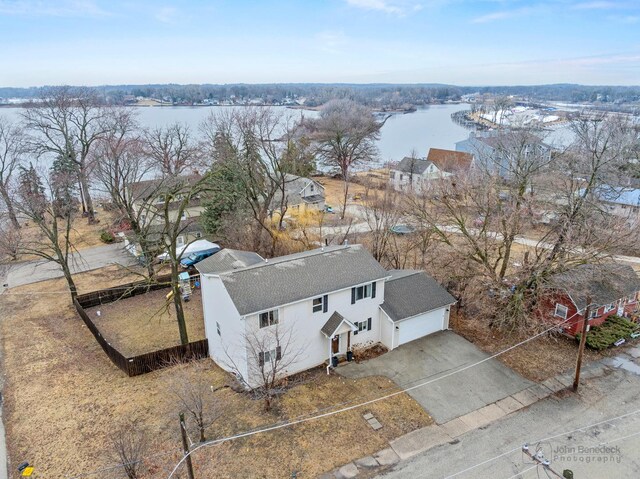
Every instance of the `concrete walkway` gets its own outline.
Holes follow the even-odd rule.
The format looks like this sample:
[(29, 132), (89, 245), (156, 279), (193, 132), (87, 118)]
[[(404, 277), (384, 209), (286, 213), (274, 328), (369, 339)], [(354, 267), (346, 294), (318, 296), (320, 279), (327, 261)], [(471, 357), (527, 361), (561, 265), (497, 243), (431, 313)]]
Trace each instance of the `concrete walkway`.
[[(414, 431), (389, 442), (389, 447), (324, 474), (321, 479), (344, 479), (362, 476), (369, 477), (374, 473), (421, 454), (437, 446), (456, 443), (462, 435), (481, 428), (521, 410), (564, 389), (570, 388), (573, 382), (572, 370), (529, 387), (517, 393), (441, 424), (432, 425)], [(582, 368), (581, 381), (605, 376), (607, 369), (618, 368), (629, 369), (624, 361), (632, 359), (636, 363), (640, 362), (640, 349), (636, 348), (618, 356), (618, 361), (605, 360), (588, 364)]]
[[(83, 250), (72, 254), (70, 261), (71, 273), (75, 274), (92, 270), (115, 264), (126, 266), (132, 266), (136, 264), (136, 259), (125, 250), (122, 243), (100, 246)], [(8, 272), (6, 282), (9, 288), (43, 281), (64, 276), (58, 264), (42, 260), (33, 261), (13, 264)]]

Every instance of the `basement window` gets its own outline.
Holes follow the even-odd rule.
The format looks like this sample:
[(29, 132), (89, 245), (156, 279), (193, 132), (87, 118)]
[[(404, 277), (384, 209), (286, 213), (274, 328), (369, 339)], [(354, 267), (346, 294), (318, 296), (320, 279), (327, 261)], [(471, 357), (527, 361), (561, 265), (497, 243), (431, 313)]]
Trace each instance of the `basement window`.
[(557, 303), (556, 306), (554, 316), (560, 317), (566, 320), (568, 312), (568, 307), (565, 306), (561, 304)]

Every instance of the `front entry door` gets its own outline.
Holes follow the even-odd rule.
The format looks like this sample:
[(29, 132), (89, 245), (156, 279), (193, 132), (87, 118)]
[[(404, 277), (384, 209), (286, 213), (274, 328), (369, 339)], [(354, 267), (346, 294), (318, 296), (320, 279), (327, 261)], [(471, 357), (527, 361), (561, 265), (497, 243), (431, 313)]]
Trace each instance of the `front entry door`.
[(334, 354), (338, 354), (339, 352), (339, 335), (337, 335), (332, 338), (332, 353)]

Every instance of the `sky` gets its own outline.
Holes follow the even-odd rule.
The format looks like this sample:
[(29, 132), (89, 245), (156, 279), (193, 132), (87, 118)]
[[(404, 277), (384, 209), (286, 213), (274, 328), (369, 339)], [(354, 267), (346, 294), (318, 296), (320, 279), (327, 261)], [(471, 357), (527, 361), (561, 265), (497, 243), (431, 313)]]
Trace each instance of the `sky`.
[(232, 0), (34, 0), (0, 0), (0, 86), (20, 87), (63, 84), (84, 85), (163, 83), (443, 83), (468, 86), (564, 83), (640, 85), (640, 0), (280, 0), (258, 1)]

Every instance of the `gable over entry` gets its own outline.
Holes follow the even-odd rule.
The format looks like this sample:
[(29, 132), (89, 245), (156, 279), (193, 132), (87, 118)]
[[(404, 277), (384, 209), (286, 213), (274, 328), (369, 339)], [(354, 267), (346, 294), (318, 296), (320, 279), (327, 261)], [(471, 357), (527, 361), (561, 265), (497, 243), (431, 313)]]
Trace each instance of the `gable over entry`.
[(331, 359), (334, 355), (346, 353), (350, 349), (351, 333), (357, 331), (357, 327), (353, 323), (349, 321), (336, 311), (334, 312), (321, 329), (322, 334), (329, 339), (328, 345), (329, 361), (331, 365)]

